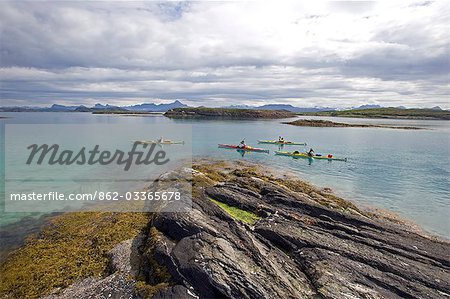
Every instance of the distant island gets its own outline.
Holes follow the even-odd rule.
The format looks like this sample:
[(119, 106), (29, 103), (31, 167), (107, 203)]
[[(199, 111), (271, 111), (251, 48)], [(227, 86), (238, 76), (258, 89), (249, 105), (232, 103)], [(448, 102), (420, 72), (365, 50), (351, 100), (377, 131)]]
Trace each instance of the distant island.
[(102, 104), (98, 103), (91, 107), (89, 107), (82, 105), (69, 106), (57, 104), (54, 104), (49, 107), (18, 106), (0, 107), (0, 112), (81, 112), (104, 113), (109, 113), (113, 114), (121, 112), (165, 112), (171, 109), (178, 108), (189, 107), (178, 100), (173, 101), (175, 102), (165, 104), (161, 104), (147, 103), (125, 106), (117, 106), (106, 104)]
[(376, 128), (381, 128), (400, 129), (419, 130), (424, 128), (409, 126), (395, 126), (383, 125), (361, 124), (351, 124), (345, 123), (335, 122), (324, 120), (314, 120), (300, 119), (290, 122), (285, 122), (283, 123), (296, 126), (313, 127), (350, 127), (371, 128), (369, 127)]
[(381, 108), (359, 109), (350, 110), (334, 111), (329, 111), (311, 112), (299, 113), (303, 115), (326, 116), (341, 117), (370, 118), (385, 118), (408, 119), (431, 119), (450, 120), (450, 111), (440, 109), (439, 107), (423, 109), (416, 109), (395, 108), (389, 107), (391, 108)]
[(263, 118), (267, 119), (286, 118), (295, 117), (295, 114), (291, 112), (283, 110), (264, 110), (242, 109), (218, 108), (213, 108), (199, 107), (197, 108), (177, 108), (167, 111), (164, 115), (170, 118), (199, 118), (204, 119), (213, 118), (236, 119), (244, 119)]

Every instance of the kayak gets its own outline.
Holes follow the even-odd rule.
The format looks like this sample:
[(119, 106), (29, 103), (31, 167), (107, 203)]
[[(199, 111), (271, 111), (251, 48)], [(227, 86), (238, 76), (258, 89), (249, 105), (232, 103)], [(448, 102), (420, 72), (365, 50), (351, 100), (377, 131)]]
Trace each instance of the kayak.
[(184, 144), (184, 141), (172, 141), (168, 140), (160, 141), (155, 141), (151, 140), (147, 141), (143, 140), (144, 141), (135, 141), (145, 144), (159, 144), (163, 145), (178, 144)]
[(277, 155), (290, 156), (296, 158), (302, 158), (317, 159), (321, 160), (338, 161), (342, 161), (346, 162), (347, 160), (347, 158), (337, 158), (333, 157), (329, 158), (328, 156), (320, 156), (316, 155), (312, 157), (305, 153), (297, 152), (276, 151), (275, 151), (276, 156)]
[(227, 148), (239, 150), (243, 151), (247, 151), (262, 152), (269, 153), (269, 150), (259, 148), (255, 148), (250, 146), (247, 146), (243, 148), (240, 147), (235, 145), (219, 144), (218, 143), (219, 148)]
[(258, 140), (258, 143), (265, 144), (269, 144), (286, 145), (301, 145), (305, 146), (308, 144), (305, 142), (295, 142), (287, 141), (269, 140)]

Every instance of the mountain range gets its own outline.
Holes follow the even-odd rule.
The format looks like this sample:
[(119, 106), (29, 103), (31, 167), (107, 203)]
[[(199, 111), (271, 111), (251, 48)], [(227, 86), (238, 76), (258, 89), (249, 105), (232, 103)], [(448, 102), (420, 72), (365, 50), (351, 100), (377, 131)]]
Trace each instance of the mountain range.
[[(19, 106), (0, 107), (0, 112), (86, 112), (105, 111), (156, 112), (166, 112), (175, 108), (185, 108), (190, 107), (176, 99), (174, 102), (165, 104), (146, 103), (124, 106), (117, 106), (106, 104), (102, 104), (98, 103), (91, 107), (89, 107), (82, 105), (75, 105), (69, 106), (58, 104), (54, 104), (49, 107)], [(222, 107), (222, 108), (235, 109), (269, 110), (283, 110), (296, 113), (313, 112), (348, 110), (355, 110), (383, 108), (381, 105), (367, 104), (356, 107), (353, 107), (342, 109), (326, 107), (298, 107), (288, 104), (267, 104), (261, 106), (239, 105), (234, 105)], [(431, 108), (432, 110), (443, 110), (438, 106)], [(397, 109), (407, 109), (406, 107), (398, 106)]]
[(296, 113), (307, 112), (333, 111), (337, 109), (335, 108), (323, 107), (317, 107), (305, 108), (297, 107), (287, 104), (265, 104), (267, 105), (257, 106), (239, 105), (235, 105), (223, 107), (223, 108), (234, 109), (244, 109), (265, 110), (284, 110)]
[(161, 104), (147, 103), (129, 106), (125, 106), (121, 108), (124, 108), (130, 111), (144, 111), (161, 112), (165, 112), (172, 109), (177, 108), (186, 108), (189, 106), (182, 103), (178, 100), (168, 104)]
[(174, 101), (174, 102), (166, 104), (162, 104), (146, 103), (127, 106), (117, 106), (106, 104), (102, 104), (98, 103), (91, 107), (89, 107), (82, 105), (74, 106), (70, 106), (55, 104), (49, 107), (16, 106), (8, 107), (0, 107), (0, 112), (84, 112), (107, 111), (117, 111), (150, 112), (165, 112), (172, 109), (177, 108), (184, 108), (189, 107), (178, 100)]

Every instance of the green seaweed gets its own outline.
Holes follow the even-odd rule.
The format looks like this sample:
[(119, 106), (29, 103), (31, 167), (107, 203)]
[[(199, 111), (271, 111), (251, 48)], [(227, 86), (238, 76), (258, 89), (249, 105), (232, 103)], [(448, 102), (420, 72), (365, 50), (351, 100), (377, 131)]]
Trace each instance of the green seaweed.
[(24, 246), (12, 253), (0, 267), (0, 298), (39, 298), (57, 290), (64, 288), (75, 282), (88, 277), (101, 277), (108, 273), (108, 252), (117, 244), (125, 240), (135, 237), (148, 223), (149, 215), (144, 213), (78, 212), (76, 213), (68, 213), (51, 218), (39, 234), (29, 238)]
[(224, 210), (231, 216), (236, 219), (250, 225), (254, 225), (261, 217), (260, 217), (253, 213), (248, 211), (243, 210), (239, 208), (232, 206), (230, 206), (222, 202), (213, 199), (209, 199), (216, 204)]

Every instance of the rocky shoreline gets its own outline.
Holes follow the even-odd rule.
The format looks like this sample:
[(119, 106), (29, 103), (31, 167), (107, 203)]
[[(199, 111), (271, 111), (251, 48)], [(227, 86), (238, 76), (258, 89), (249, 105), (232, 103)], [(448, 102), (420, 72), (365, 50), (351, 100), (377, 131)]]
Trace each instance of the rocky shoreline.
[(300, 119), (295, 121), (287, 122), (283, 123), (296, 126), (313, 127), (346, 127), (369, 128), (383, 128), (396, 129), (417, 130), (421, 130), (425, 128), (409, 126), (395, 126), (383, 125), (361, 124), (353, 124), (336, 122), (325, 120)]
[[(245, 163), (202, 160), (194, 163), (193, 169), (183, 169), (193, 172), (193, 195), (192, 210), (178, 213), (165, 213), (163, 204), (159, 213), (148, 214), (147, 220), (141, 219), (142, 226), (136, 237), (118, 242), (105, 253), (106, 267), (102, 275), (80, 277), (66, 288), (56, 288), (39, 296), (49, 295), (51, 299), (62, 298), (449, 298), (450, 264), (448, 252), (449, 243), (417, 232), (397, 219), (363, 210), (352, 203), (297, 179), (272, 173), (255, 165)], [(172, 182), (179, 173), (172, 173), (149, 188), (157, 190)], [(2, 277), (1, 296), (8, 298), (15, 298), (12, 284), (7, 291)], [(1, 269), (4, 274), (5, 265), (13, 266), (14, 253)], [(13, 288), (31, 287), (25, 280), (23, 287), (18, 281)], [(43, 249), (41, 258), (47, 258)]]

